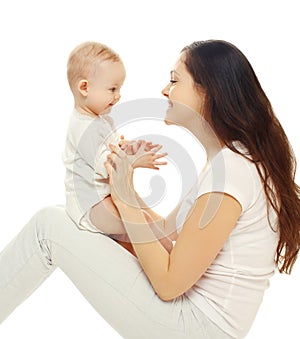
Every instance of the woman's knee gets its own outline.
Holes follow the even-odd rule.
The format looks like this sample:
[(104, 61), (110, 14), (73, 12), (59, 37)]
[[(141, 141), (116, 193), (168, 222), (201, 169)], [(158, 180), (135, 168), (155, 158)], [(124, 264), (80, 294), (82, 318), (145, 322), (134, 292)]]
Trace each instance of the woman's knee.
[(66, 214), (64, 206), (60, 205), (55, 205), (53, 206), (47, 206), (40, 209), (33, 217), (37, 235), (40, 240), (45, 239), (51, 239), (51, 235), (56, 232), (56, 230), (63, 227), (67, 223), (72, 222)]

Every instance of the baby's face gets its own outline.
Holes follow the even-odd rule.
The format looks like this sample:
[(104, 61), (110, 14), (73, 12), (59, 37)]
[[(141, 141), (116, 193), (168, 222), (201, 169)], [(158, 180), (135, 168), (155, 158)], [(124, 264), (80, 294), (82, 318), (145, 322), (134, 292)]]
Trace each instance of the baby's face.
[(121, 97), (120, 90), (122, 86), (125, 79), (125, 69), (122, 62), (115, 62), (107, 60), (97, 65), (96, 71), (90, 78), (88, 82), (88, 90), (85, 102), (86, 109), (92, 113), (96, 115), (105, 114), (109, 113), (111, 107), (117, 103)]

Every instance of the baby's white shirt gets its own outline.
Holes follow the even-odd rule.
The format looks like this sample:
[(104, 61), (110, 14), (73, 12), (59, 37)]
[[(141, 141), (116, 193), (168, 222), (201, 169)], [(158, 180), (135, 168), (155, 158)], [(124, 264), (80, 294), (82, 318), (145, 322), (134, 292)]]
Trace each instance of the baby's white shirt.
[(80, 229), (88, 230), (94, 232), (100, 232), (89, 221), (88, 215), (91, 208), (110, 194), (110, 184), (100, 181), (109, 177), (104, 164), (110, 151), (108, 146), (110, 142), (117, 145), (119, 140), (118, 134), (114, 130), (113, 119), (107, 115), (100, 115), (94, 118), (80, 113), (74, 109), (71, 115), (67, 132), (66, 142), (64, 151), (62, 155), (62, 159), (66, 168), (65, 182), (66, 210), (68, 214)]

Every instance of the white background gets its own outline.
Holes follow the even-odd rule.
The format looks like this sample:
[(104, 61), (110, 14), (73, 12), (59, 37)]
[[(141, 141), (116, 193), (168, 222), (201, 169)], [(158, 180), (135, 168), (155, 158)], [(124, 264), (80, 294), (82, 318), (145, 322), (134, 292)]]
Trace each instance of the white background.
[[(66, 61), (71, 50), (78, 44), (87, 40), (95, 40), (108, 44), (120, 54), (127, 68), (127, 78), (124, 85), (122, 101), (150, 97), (159, 98), (161, 90), (169, 80), (169, 72), (182, 47), (194, 41), (213, 38), (227, 40), (238, 46), (249, 59), (282, 124), (299, 160), (300, 156), (299, 133), (297, 119), (299, 115), (299, 18), (296, 1), (147, 1), (57, 1), (11, 0), (0, 4), (0, 32), (1, 36), (0, 71), (1, 119), (0, 123), (1, 171), (0, 179), (1, 203), (0, 250), (15, 236), (32, 215), (43, 206), (64, 202), (64, 169), (61, 159), (67, 125), (73, 103), (66, 79)], [(0, 326), (0, 339), (15, 339), (25, 336), (47, 339), (54, 338), (119, 338), (118, 334), (93, 310), (63, 273), (58, 270)], [(298, 317), (300, 266), (297, 262), (292, 276), (275, 275), (247, 339), (280, 338), (299, 338)], [(297, 181), (299, 185), (300, 179), (298, 170)]]

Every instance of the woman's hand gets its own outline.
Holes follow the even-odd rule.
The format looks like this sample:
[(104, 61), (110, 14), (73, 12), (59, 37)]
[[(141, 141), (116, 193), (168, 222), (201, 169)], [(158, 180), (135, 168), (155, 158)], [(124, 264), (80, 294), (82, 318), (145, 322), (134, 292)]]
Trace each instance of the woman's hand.
[[(133, 185), (133, 168), (130, 160), (130, 156), (126, 155), (126, 153), (117, 146), (110, 144), (109, 146), (112, 151), (107, 157), (108, 161), (104, 164), (107, 170), (109, 177), (109, 181), (111, 189), (111, 197), (116, 206), (122, 211), (127, 210), (125, 211), (135, 210), (140, 212), (143, 210), (139, 204), (136, 195)], [(143, 211), (144, 213), (140, 221), (130, 217), (128, 220), (124, 219), (124, 214), (122, 220), (126, 230), (126, 220), (128, 225), (139, 225), (140, 230), (138, 232), (140, 235), (145, 234), (142, 238), (143, 241), (147, 240), (158, 240), (167, 251), (171, 252), (173, 245), (171, 239), (167, 238), (162, 229), (155, 222), (147, 212)], [(144, 146), (142, 143), (136, 154), (143, 154)], [(151, 238), (146, 235), (150, 233)], [(143, 230), (146, 225), (146, 232)]]
[(117, 205), (120, 203), (127, 205), (133, 206), (137, 206), (137, 202), (133, 185), (133, 168), (130, 160), (126, 153), (117, 146), (110, 144), (109, 145), (112, 152), (107, 156), (107, 160), (104, 164), (109, 176), (109, 181), (111, 189), (111, 196), (115, 204)]

